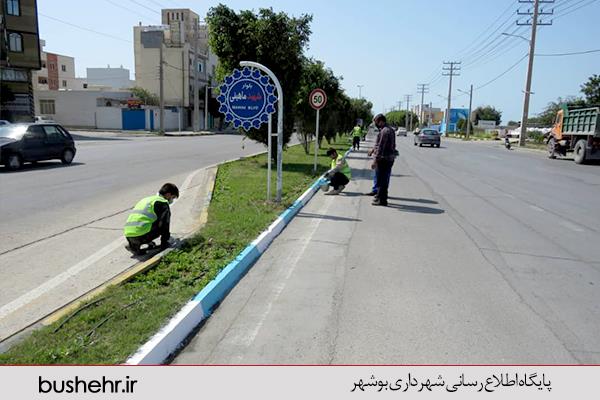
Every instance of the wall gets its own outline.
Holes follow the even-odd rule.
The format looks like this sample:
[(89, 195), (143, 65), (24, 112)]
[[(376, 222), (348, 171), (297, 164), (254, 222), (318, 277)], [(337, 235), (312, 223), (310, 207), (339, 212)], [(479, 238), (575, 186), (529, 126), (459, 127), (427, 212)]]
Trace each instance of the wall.
[(122, 129), (122, 109), (119, 107), (97, 107), (95, 112), (96, 118), (96, 127), (99, 129), (113, 129), (118, 130)]
[(100, 86), (108, 86), (117, 89), (124, 89), (132, 87), (130, 79), (130, 70), (123, 68), (112, 68), (86, 68), (87, 82), (89, 85)]

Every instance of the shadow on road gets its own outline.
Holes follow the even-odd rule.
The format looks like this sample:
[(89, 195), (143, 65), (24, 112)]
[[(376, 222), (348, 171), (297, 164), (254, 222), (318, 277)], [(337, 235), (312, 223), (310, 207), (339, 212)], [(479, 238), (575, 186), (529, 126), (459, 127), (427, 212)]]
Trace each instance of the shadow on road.
[(337, 221), (359, 222), (363, 221), (359, 219), (343, 217), (330, 215), (325, 215), (310, 213), (309, 213), (302, 212), (297, 214), (297, 217), (308, 218), (316, 218)]
[(388, 203), (388, 207), (391, 208), (397, 209), (401, 211), (416, 213), (427, 214), (434, 214), (436, 215), (445, 213), (445, 211), (441, 209), (434, 208), (421, 206), (405, 205), (392, 203)]
[(29, 163), (25, 163), (19, 170), (10, 171), (5, 168), (0, 168), (0, 171), (4, 173), (20, 173), (39, 170), (45, 170), (61, 168), (67, 168), (80, 166), (86, 164), (79, 162), (73, 162), (69, 165), (64, 165), (59, 161), (55, 162), (45, 162)]
[(388, 199), (392, 200), (403, 201), (419, 203), (424, 204), (438, 204), (438, 202), (433, 200), (425, 199), (414, 199), (410, 198), (394, 197), (389, 196)]
[(71, 134), (71, 135), (75, 141), (125, 141), (130, 140), (130, 138), (114, 137), (89, 136), (80, 135), (76, 134)]

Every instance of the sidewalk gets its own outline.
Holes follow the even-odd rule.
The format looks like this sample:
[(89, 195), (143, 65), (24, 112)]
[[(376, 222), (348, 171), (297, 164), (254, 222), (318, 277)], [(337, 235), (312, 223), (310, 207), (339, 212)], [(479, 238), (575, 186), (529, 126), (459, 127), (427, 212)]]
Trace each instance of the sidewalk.
[(348, 160), (352, 169), (352, 180), (340, 196), (326, 196), (321, 192), (302, 210), (222, 303), (187, 346), (174, 360), (174, 364), (403, 364), (442, 363), (517, 363), (574, 361), (540, 318), (533, 314), (475, 244), (450, 207), (412, 170), (401, 152), (411, 152), (412, 145), (406, 141), (394, 166), (390, 187), (389, 207), (371, 206), (372, 198), (362, 195), (372, 188), (372, 170), (362, 141), (360, 151), (351, 153)]

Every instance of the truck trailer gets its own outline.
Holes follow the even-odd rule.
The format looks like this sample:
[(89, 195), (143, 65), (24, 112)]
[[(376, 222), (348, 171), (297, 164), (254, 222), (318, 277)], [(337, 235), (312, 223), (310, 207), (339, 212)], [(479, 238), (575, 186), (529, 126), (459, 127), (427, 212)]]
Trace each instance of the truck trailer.
[(555, 123), (550, 133), (547, 141), (549, 157), (555, 159), (557, 155), (566, 156), (568, 152), (573, 152), (574, 160), (577, 164), (582, 164), (588, 161), (600, 159), (600, 107), (590, 107), (582, 108), (570, 107), (563, 105), (561, 109), (557, 112)]

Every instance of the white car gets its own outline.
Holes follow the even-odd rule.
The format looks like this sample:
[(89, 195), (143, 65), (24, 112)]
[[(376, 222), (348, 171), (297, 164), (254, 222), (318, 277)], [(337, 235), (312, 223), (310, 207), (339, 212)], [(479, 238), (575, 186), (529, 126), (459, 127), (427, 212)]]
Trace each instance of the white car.
[(396, 135), (398, 136), (402, 136), (406, 137), (407, 135), (407, 129), (403, 127), (398, 127), (398, 129), (396, 131)]
[(53, 119), (47, 116), (35, 116), (35, 123), (56, 123)]
[(8, 125), (12, 124), (9, 121), (5, 120), (0, 120), (0, 126)]

